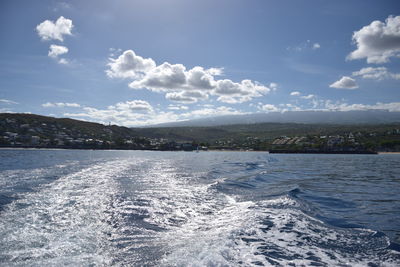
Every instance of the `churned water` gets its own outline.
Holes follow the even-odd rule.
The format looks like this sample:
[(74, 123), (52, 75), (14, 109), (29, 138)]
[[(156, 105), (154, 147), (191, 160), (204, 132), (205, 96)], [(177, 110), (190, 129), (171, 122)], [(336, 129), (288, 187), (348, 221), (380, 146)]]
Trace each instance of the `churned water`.
[(277, 155), (265, 153), (233, 152), (199, 152), (88, 151), (68, 150), (0, 150), (0, 266), (7, 266), (267, 266), (400, 266), (400, 155)]

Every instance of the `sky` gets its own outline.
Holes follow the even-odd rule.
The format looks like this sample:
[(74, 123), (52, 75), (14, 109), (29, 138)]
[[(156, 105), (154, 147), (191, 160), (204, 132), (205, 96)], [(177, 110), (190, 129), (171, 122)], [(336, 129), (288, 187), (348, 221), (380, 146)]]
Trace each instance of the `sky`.
[(396, 0), (340, 0), (334, 1), (312, 0), (205, 0), (197, 1), (185, 0), (41, 1), (3, 0), (0, 3), (0, 112), (28, 113), (129, 126), (139, 126), (224, 115), (312, 110), (327, 111), (339, 111), (381, 109), (400, 112), (400, 2)]

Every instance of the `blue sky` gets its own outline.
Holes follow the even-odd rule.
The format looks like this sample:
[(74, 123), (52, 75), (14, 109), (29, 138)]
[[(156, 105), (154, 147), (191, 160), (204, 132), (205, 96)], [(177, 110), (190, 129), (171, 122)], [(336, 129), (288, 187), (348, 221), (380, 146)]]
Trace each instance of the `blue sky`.
[(339, 111), (377, 109), (400, 111), (400, 1), (355, 1), (311, 1), (222, 0), (218, 1), (156, 0), (141, 1), (127, 0), (105, 1), (36, 1), (2, 0), (0, 4), (0, 112), (24, 112), (130, 126), (135, 126), (229, 114), (235, 114), (305, 110), (335, 110)]

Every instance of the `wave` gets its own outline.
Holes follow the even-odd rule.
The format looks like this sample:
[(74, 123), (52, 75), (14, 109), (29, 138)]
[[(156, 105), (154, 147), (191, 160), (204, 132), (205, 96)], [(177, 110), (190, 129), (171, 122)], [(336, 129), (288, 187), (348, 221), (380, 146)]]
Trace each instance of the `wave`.
[[(0, 222), (0, 262), (4, 265), (110, 265), (213, 266), (327, 265), (356, 266), (378, 265), (395, 266), (400, 264), (400, 252), (384, 233), (361, 227), (345, 227), (330, 223), (321, 215), (312, 198), (318, 198), (318, 202), (334, 206), (341, 205), (352, 209), (351, 203), (331, 198), (322, 199), (307, 192), (299, 185), (280, 182), (269, 188), (270, 183), (282, 180), (268, 174), (265, 162), (231, 164), (226, 169), (194, 172), (181, 167), (172, 160), (160, 157), (155, 159), (151, 155), (147, 158), (130, 158), (100, 161), (57, 174), (57, 178), (45, 183), (40, 183), (33, 190), (21, 193), (4, 205)], [(45, 177), (50, 173), (46, 171), (37, 177)]]
[(116, 161), (107, 163), (95, 164), (87, 168), (61, 176), (49, 183), (39, 184), (33, 191), (18, 195), (18, 199), (5, 207), (0, 224), (1, 233), (0, 238), (0, 261), (4, 264), (48, 266), (62, 265), (107, 264), (111, 263), (110, 253), (107, 247), (107, 234), (112, 230), (112, 226), (107, 223), (107, 211), (110, 206), (111, 197), (115, 192), (115, 181), (111, 178), (127, 169), (129, 165), (124, 162)]
[(308, 266), (317, 265), (356, 265), (365, 266), (373, 264), (397, 265), (400, 261), (400, 254), (396, 251), (389, 249), (390, 243), (389, 238), (381, 233), (367, 229), (345, 229), (331, 226), (303, 212), (299, 203), (288, 195), (273, 199), (257, 202), (232, 202), (222, 209), (215, 212), (207, 218), (197, 218), (171, 232), (167, 236), (168, 242), (172, 248), (170, 253), (161, 261), (164, 266), (184, 266), (188, 265), (197, 266), (206, 266), (259, 265), (263, 266), (276, 265), (303, 265)]

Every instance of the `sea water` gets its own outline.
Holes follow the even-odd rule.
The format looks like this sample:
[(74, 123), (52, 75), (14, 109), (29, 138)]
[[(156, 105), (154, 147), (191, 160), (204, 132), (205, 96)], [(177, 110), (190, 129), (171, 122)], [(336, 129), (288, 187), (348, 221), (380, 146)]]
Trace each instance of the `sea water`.
[(400, 155), (307, 155), (271, 154), (260, 152), (173, 152), (62, 150), (0, 150), (0, 266), (253, 266), (400, 266)]

